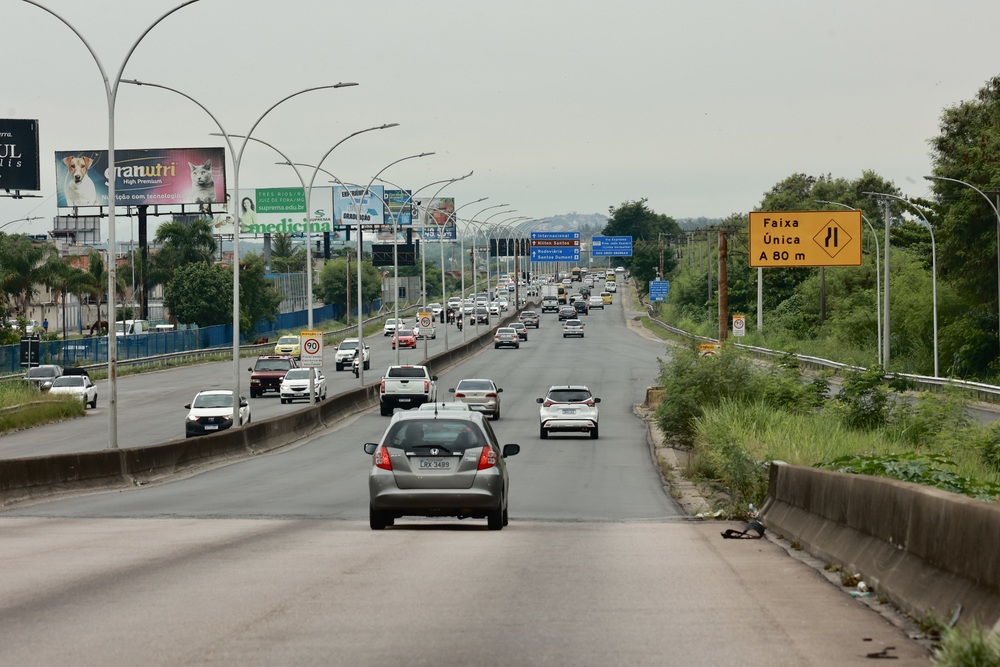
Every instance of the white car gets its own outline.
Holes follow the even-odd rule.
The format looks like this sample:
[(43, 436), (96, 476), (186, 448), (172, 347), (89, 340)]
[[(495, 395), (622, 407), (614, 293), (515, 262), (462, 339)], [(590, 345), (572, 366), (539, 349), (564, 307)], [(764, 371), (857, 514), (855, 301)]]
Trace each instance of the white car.
[(501, 312), (501, 307), (499, 301), (494, 301), (489, 304), (488, 308), (490, 316), (499, 316)]
[(602, 400), (593, 396), (588, 387), (581, 385), (560, 385), (550, 387), (545, 397), (536, 399), (541, 405), (539, 438), (546, 439), (551, 432), (587, 432), (593, 440), (599, 438), (599, 410), (597, 406)]
[[(335, 353), (335, 367), (338, 372), (346, 368), (351, 370), (355, 353), (358, 347), (358, 338), (345, 338), (340, 343)], [(370, 369), (370, 346), (364, 343), (363, 350), (363, 354), (364, 370)]]
[(426, 307), (432, 314), (433, 317), (438, 318), (445, 308), (439, 303), (429, 303)]
[[(229, 390), (205, 390), (197, 393), (192, 402), (184, 406), (189, 411), (185, 421), (185, 437), (208, 434), (231, 428), (235, 424), (233, 406), (233, 392)], [(251, 420), (251, 414), (249, 404), (245, 397), (240, 395), (238, 417), (239, 425), (249, 424)]]
[(49, 390), (49, 394), (61, 394), (74, 396), (82, 400), (85, 406), (96, 408), (97, 404), (97, 388), (88, 375), (63, 375), (54, 379)]
[(325, 377), (318, 368), (293, 368), (288, 371), (282, 380), (279, 390), (280, 399), (282, 404), (291, 403), (295, 400), (309, 400), (309, 375), (313, 374), (314, 394), (317, 401), (325, 400), (327, 396), (327, 383)]
[(394, 335), (397, 329), (406, 327), (406, 322), (404, 318), (394, 319), (396, 318), (388, 318), (385, 323), (383, 329), (383, 336), (389, 336)]
[(580, 319), (569, 319), (564, 322), (563, 327), (563, 337), (576, 336), (583, 338), (584, 336), (584, 325)]
[(588, 305), (589, 309), (595, 309), (595, 308), (603, 310), (604, 308), (604, 302), (603, 298), (599, 295), (591, 295), (588, 299)]

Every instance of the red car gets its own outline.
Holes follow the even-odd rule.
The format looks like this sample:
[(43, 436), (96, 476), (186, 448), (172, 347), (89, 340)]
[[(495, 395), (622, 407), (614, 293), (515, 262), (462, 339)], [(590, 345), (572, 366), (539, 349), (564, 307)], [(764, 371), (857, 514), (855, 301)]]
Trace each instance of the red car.
[(400, 329), (392, 336), (392, 349), (396, 350), (397, 340), (400, 349), (407, 348), (417, 348), (417, 338), (412, 329)]

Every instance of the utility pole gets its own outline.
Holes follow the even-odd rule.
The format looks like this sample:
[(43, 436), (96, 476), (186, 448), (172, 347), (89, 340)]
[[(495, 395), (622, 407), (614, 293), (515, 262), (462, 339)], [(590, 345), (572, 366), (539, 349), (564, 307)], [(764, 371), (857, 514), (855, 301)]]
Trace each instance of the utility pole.
[(719, 341), (725, 341), (728, 336), (728, 274), (727, 265), (728, 247), (726, 233), (725, 229), (720, 229), (718, 237), (719, 239), (719, 267), (718, 271), (719, 279), (719, 299), (718, 312), (719, 320), (718, 324), (719, 336)]
[[(346, 274), (347, 278), (346, 293), (346, 324), (350, 326), (351, 314), (351, 255), (349, 249), (346, 252), (347, 269)], [(397, 290), (397, 294), (396, 298), (398, 298), (398, 287), (394, 286)], [(359, 227), (358, 233), (360, 233), (360, 229)], [(363, 343), (362, 340), (359, 345)]]
[(664, 245), (662, 235), (661, 233), (659, 236), (659, 271), (658, 278), (663, 281), (664, 278)]

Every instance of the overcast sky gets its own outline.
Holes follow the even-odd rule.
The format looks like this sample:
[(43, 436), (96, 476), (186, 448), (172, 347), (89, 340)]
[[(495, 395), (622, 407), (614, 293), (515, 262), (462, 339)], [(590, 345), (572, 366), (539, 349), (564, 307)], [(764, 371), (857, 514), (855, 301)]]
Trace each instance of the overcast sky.
[[(331, 0), (199, 0), (162, 21), (138, 44), (122, 75), (179, 89), (208, 108), (231, 134), (245, 133), (265, 110), (285, 96), (311, 86), (358, 81), (359, 87), (306, 93), (275, 108), (254, 132), (296, 161), (315, 164), (337, 142), (357, 130), (395, 121), (399, 127), (352, 137), (322, 163), (346, 182), (365, 182), (393, 160), (431, 150), (437, 155), (392, 166), (385, 178), (412, 189), (474, 171), (473, 176), (442, 191), (461, 204), (488, 196), (459, 214), (465, 217), (489, 205), (506, 203), (520, 215), (536, 218), (573, 212), (606, 214), (610, 206), (645, 197), (654, 211), (678, 218), (748, 213), (774, 184), (795, 172), (855, 179), (868, 168), (893, 181), (907, 196), (928, 194), (929, 144), (944, 109), (970, 99), (989, 78), (1000, 73), (1000, 3), (977, 0), (781, 0), (613, 0), (414, 0), (355, 2)], [(0, 225), (21, 217), (40, 216), (44, 219), (7, 225), (5, 232), (47, 233), (56, 210), (54, 151), (107, 149), (108, 105), (100, 72), (81, 39), (51, 14), (22, 0), (1, 0), (3, 33), (0, 73), (0, 118), (38, 119), (41, 130), (42, 190), (37, 199), (0, 198)], [(192, 102), (165, 90), (121, 85), (116, 108), (117, 148), (222, 147), (213, 119)], [(85, 36), (113, 81), (130, 47), (153, 22), (180, 2), (152, 0), (40, 0)], [(294, 186), (298, 178), (269, 149), (251, 144), (242, 159), (240, 188)], [(130, 221), (125, 217), (115, 231), (120, 241), (130, 238)]]

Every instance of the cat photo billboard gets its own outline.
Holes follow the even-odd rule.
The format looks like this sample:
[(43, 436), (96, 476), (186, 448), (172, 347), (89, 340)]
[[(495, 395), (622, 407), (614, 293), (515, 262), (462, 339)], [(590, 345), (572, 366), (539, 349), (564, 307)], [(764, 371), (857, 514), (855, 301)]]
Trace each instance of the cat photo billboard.
[[(115, 177), (116, 205), (121, 206), (158, 205), (207, 205), (224, 203), (226, 190), (224, 147), (175, 149), (115, 149)], [(81, 151), (55, 151), (57, 207), (108, 206), (109, 161), (106, 149)]]

